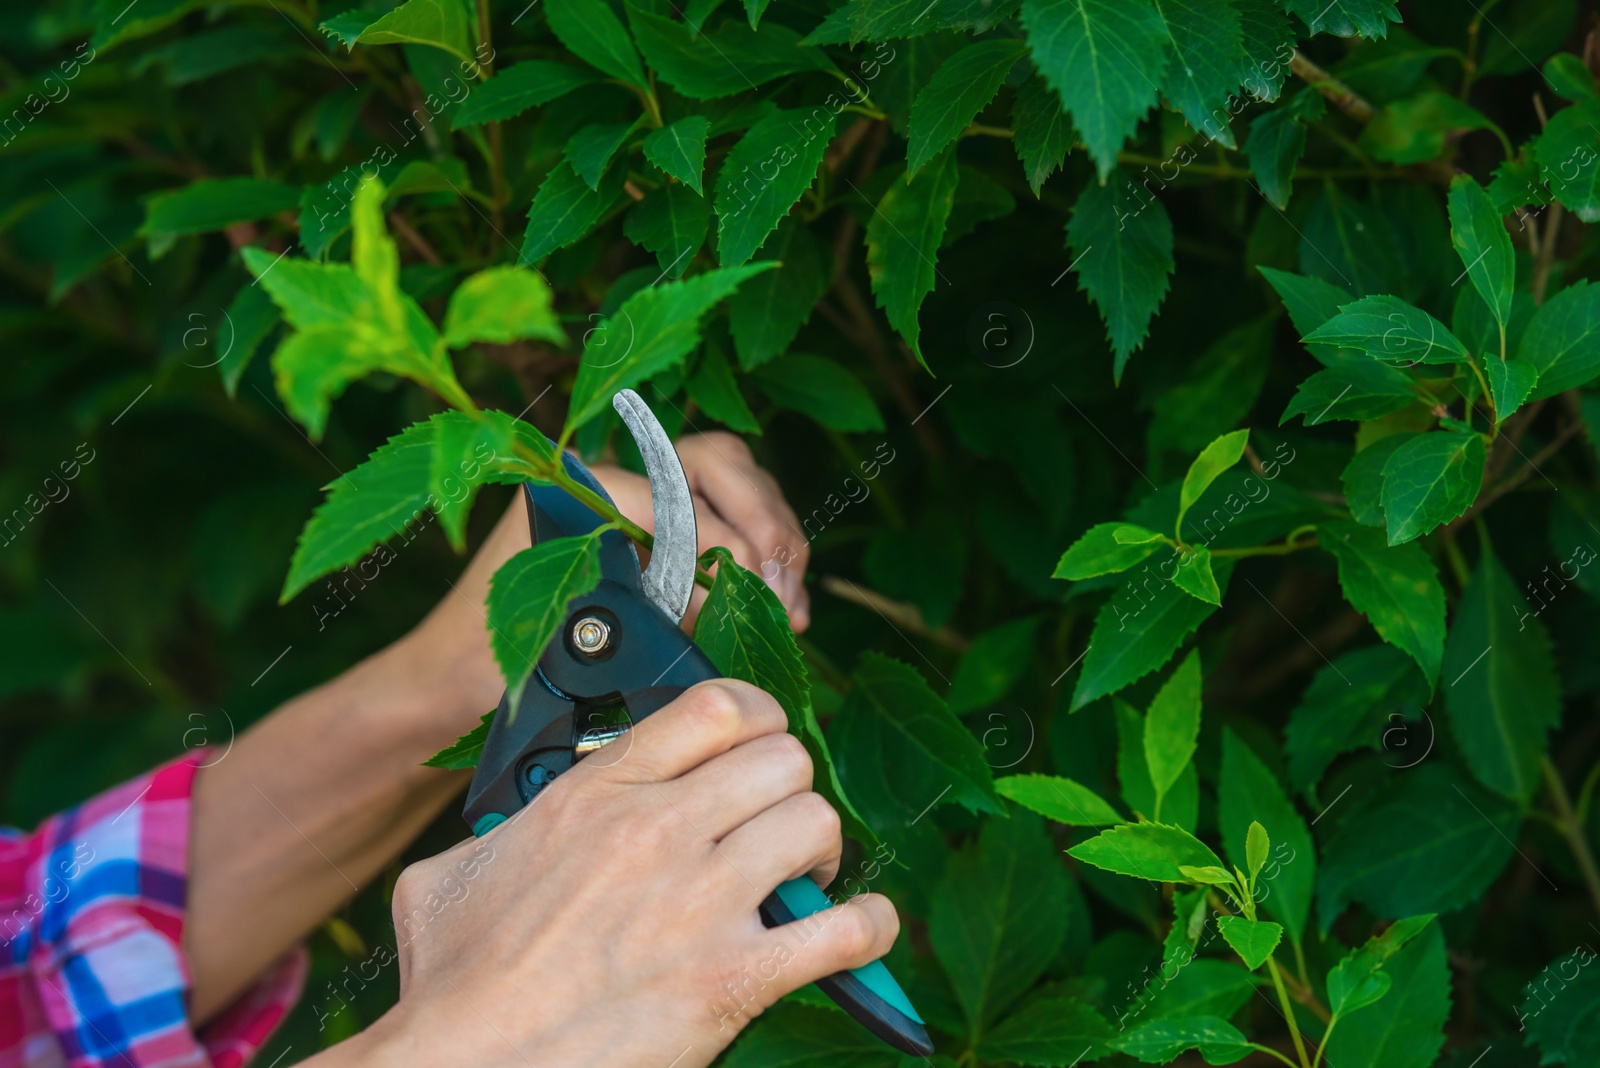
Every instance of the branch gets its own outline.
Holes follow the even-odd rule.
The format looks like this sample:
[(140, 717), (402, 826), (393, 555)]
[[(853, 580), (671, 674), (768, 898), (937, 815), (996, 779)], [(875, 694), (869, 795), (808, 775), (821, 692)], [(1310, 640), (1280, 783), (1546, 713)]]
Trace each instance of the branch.
[(965, 652), (970, 646), (970, 640), (947, 627), (929, 628), (916, 606), (889, 598), (882, 594), (836, 576), (825, 575), (820, 578), (820, 585), (823, 590), (843, 600), (873, 609), (886, 619), (891, 625), (937, 642), (959, 652)]
[(1329, 103), (1363, 125), (1369, 122), (1375, 113), (1372, 105), (1328, 72), (1307, 58), (1296, 49), (1291, 57), (1291, 71), (1308, 84), (1319, 91)]

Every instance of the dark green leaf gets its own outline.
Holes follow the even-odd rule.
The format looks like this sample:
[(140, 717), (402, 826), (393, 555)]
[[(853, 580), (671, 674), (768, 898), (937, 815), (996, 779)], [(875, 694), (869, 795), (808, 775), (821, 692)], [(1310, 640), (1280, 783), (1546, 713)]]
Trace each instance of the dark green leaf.
[(1451, 135), (1463, 131), (1493, 127), (1492, 123), (1478, 111), (1455, 97), (1439, 91), (1430, 90), (1379, 109), (1364, 129), (1358, 143), (1378, 159), (1402, 165), (1422, 163), (1437, 159), (1443, 154)]
[(1033, 661), (1036, 637), (1041, 620), (1039, 616), (1028, 616), (1001, 624), (978, 635), (957, 666), (947, 697), (951, 710), (959, 715), (983, 708), (1006, 696), (1022, 677)]
[(1188, 456), (1196, 453), (1220, 435), (1236, 427), (1250, 413), (1266, 376), (1275, 332), (1275, 317), (1263, 316), (1234, 327), (1206, 348), (1181, 381), (1156, 397), (1146, 439), (1152, 455), (1167, 449)]
[(1494, 405), (1496, 422), (1501, 424), (1526, 401), (1537, 383), (1538, 369), (1530, 363), (1514, 359), (1503, 360), (1495, 356), (1489, 356), (1485, 358), (1487, 376)]
[(200, 179), (177, 190), (156, 195), (147, 202), (147, 215), (140, 232), (147, 236), (198, 233), (220, 230), (233, 224), (264, 219), (281, 212), (291, 211), (298, 207), (301, 195), (300, 188), (276, 181), (252, 178)]
[(649, 89), (638, 55), (623, 24), (605, 0), (546, 0), (545, 13), (551, 29), (564, 45), (578, 57), (604, 73), (641, 89)]
[(509, 66), (475, 88), (452, 117), (452, 129), (458, 129), (513, 118), (533, 107), (545, 104), (599, 81), (593, 73), (573, 65), (541, 60), (531, 60)]
[(925, 367), (920, 344), (919, 310), (925, 298), (936, 287), (936, 258), (955, 199), (959, 176), (954, 149), (943, 154), (907, 184), (897, 182), (885, 193), (867, 226), (867, 263), (876, 302)]
[(833, 361), (817, 356), (791, 353), (760, 367), (751, 377), (773, 401), (784, 407), (798, 411), (826, 427), (843, 432), (882, 431), (885, 424), (870, 394), (855, 375)]
[(1296, 415), (1302, 415), (1307, 427), (1330, 421), (1344, 420), (1361, 421), (1375, 419), (1407, 407), (1419, 400), (1413, 380), (1404, 370), (1378, 362), (1359, 361), (1329, 367), (1312, 375), (1301, 384), (1280, 420), (1280, 425)]
[(1519, 1026), (1527, 1031), (1527, 1044), (1536, 1045), (1542, 1052), (1540, 1063), (1576, 1065), (1597, 1063), (1600, 1053), (1600, 1034), (1593, 1022), (1600, 1011), (1600, 970), (1586, 967), (1595, 960), (1595, 952), (1586, 944), (1550, 964), (1523, 987), (1527, 996), (1516, 1010)]
[(218, 329), (221, 336), (213, 339), (208, 331), (203, 340), (209, 345), (223, 348), (217, 364), (226, 391), (230, 397), (234, 396), (239, 381), (256, 352), (279, 323), (278, 312), (265, 288), (259, 284), (247, 283), (241, 286), (226, 311), (225, 322), (226, 330)]
[(1067, 1065), (1092, 1061), (1105, 1051), (1113, 1033), (1107, 1021), (1087, 1005), (1069, 998), (1042, 998), (1032, 1002), (1003, 1020), (984, 1036), (977, 1050), (984, 1060), (1043, 1066)]
[(634, 129), (631, 123), (591, 124), (577, 131), (568, 142), (566, 153), (567, 162), (590, 189), (598, 192), (600, 183), (612, 159)]
[[(687, 97), (705, 101), (745, 92), (782, 76), (809, 70), (832, 71), (832, 66), (820, 49), (802, 45), (799, 34), (771, 21), (759, 33), (743, 23), (728, 19), (712, 34), (697, 35), (688, 25), (629, 4), (628, 15), (638, 45), (648, 64), (661, 78)], [(851, 100), (836, 91), (818, 111), (831, 117)]]
[[(1118, 381), (1130, 355), (1144, 343), (1149, 323), (1165, 297), (1174, 268), (1172, 224), (1163, 204), (1119, 171), (1105, 185), (1088, 184), (1074, 206), (1067, 230), (1068, 249), (1078, 267), (1080, 289), (1088, 293), (1104, 319), (1114, 355), (1114, 378)], [(1101, 0), (1083, 0), (1094, 5)]]
[(1062, 106), (1060, 96), (1038, 76), (1029, 79), (1018, 92), (1013, 109), (1014, 145), (1024, 168), (1025, 176), (1036, 198), (1049, 175), (1060, 168), (1074, 140), (1074, 134)]
[(730, 151), (718, 176), (715, 206), (718, 219), (718, 255), (723, 266), (735, 266), (745, 263), (765, 242), (770, 233), (811, 185), (835, 129), (836, 115), (824, 108), (775, 112), (757, 121)]
[[(1407, 654), (1391, 645), (1376, 645), (1342, 654), (1319, 670), (1292, 713), (1284, 733), (1290, 779), (1309, 795), (1334, 757), (1355, 748), (1387, 746), (1387, 732), (1422, 711), (1430, 700), (1429, 686)], [(1397, 742), (1404, 732), (1393, 737)]]
[(1282, 85), (1289, 73), (1290, 59), (1296, 40), (1294, 28), (1278, 4), (1270, 0), (1237, 0), (1242, 32), (1242, 45), (1247, 59), (1243, 88), (1252, 97), (1259, 101), (1272, 102), (1278, 99)]
[(756, 261), (776, 260), (780, 265), (778, 269), (758, 276), (741, 287), (728, 303), (730, 327), (741, 368), (749, 371), (785, 352), (830, 284), (831, 270), (826, 251), (813, 235), (797, 218), (785, 218), (756, 255)]
[(1600, 155), (1600, 100), (1579, 103), (1556, 111), (1531, 145), (1543, 181), (1556, 200), (1586, 222), (1600, 221)]
[[(1303, 337), (1311, 333), (1338, 314), (1340, 306), (1350, 303), (1353, 297), (1348, 290), (1322, 279), (1293, 274), (1262, 265), (1258, 271), (1272, 286), (1282, 301), (1297, 332)], [(1307, 345), (1308, 351), (1321, 362), (1331, 366), (1345, 361), (1338, 359), (1338, 350), (1335, 346)]]
[(1516, 361), (1529, 363), (1538, 369), (1538, 378), (1529, 399), (1541, 399), (1587, 383), (1600, 374), (1600, 286), (1592, 286), (1585, 280), (1578, 280), (1549, 299), (1535, 312), (1517, 350)]
[(681, 184), (663, 186), (651, 192), (630, 211), (624, 225), (624, 232), (629, 239), (655, 254), (664, 275), (669, 278), (680, 278), (693, 261), (694, 255), (705, 241), (710, 219), (710, 207), (703, 197)]
[(1360, 36), (1377, 39), (1386, 37), (1389, 23), (1402, 21), (1395, 0), (1335, 0), (1331, 3), (1325, 3), (1320, 0), (1285, 0), (1284, 6), (1304, 20), (1312, 33), (1330, 33), (1343, 37)]
[(1451, 1009), (1451, 973), (1439, 924), (1433, 924), (1387, 960), (1384, 970), (1393, 984), (1387, 996), (1342, 1018), (1327, 1043), (1326, 1060), (1329, 1065), (1382, 1065), (1386, 1068), (1424, 1068), (1435, 1063), (1445, 1040), (1444, 1027)]
[(351, 44), (377, 45), (386, 44), (423, 44), (440, 48), (463, 60), (471, 62), (476, 38), (476, 13), (466, 0), (407, 0), (399, 6), (364, 26)]
[(1304, 152), (1306, 141), (1306, 127), (1298, 119), (1290, 107), (1284, 106), (1260, 115), (1252, 120), (1246, 146), (1247, 157), (1261, 193), (1279, 210), (1287, 207), (1292, 191), (1292, 179), (1295, 168)]
[(760, 425), (746, 403), (722, 347), (708, 341), (703, 349), (699, 364), (684, 386), (689, 397), (709, 416), (739, 433), (760, 434)]
[(1398, 920), (1381, 934), (1373, 936), (1362, 946), (1343, 957), (1328, 973), (1326, 984), (1330, 1009), (1333, 1013), (1343, 1015), (1379, 1000), (1391, 985), (1391, 976), (1382, 970), (1385, 963), (1433, 921), (1435, 915), (1430, 913)]
[(1007, 776), (996, 780), (995, 787), (999, 794), (1055, 822), (1070, 826), (1107, 826), (1120, 823), (1123, 819), (1112, 806), (1088, 788), (1071, 779), (1041, 774)]
[(1474, 287), (1483, 298), (1498, 324), (1504, 329), (1511, 317), (1515, 265), (1512, 244), (1501, 218), (1484, 189), (1470, 176), (1458, 175), (1451, 184), (1448, 200), (1452, 242)]
[(1438, 680), (1445, 636), (1443, 590), (1434, 564), (1418, 544), (1390, 546), (1381, 532), (1352, 523), (1330, 522), (1319, 527), (1320, 544), (1337, 558), (1341, 586), (1347, 600), (1371, 622), (1381, 637), (1410, 655), (1422, 669), (1430, 687)]
[(1476, 498), (1483, 482), (1486, 452), (1482, 436), (1474, 432), (1442, 431), (1417, 435), (1402, 442), (1389, 457), (1383, 468), (1382, 508), (1386, 518), (1389, 544), (1399, 545), (1412, 540), (1461, 515)]
[(647, 159), (665, 172), (691, 188), (697, 194), (703, 194), (702, 181), (710, 123), (705, 116), (692, 115), (657, 129), (644, 138), (643, 149)]
[(621, 194), (624, 176), (620, 167), (612, 169), (602, 180), (598, 190), (590, 188), (567, 161), (563, 160), (549, 172), (532, 201), (518, 263), (525, 265), (537, 263), (553, 251), (586, 237)]
[(456, 742), (442, 750), (423, 762), (424, 766), (450, 770), (462, 770), (476, 767), (478, 763), (496, 712), (492, 710), (483, 715), (479, 725), (458, 738)]
[[(883, 1042), (844, 1014), (833, 1009), (782, 1003), (763, 1013), (732, 1048), (722, 1063), (727, 1068), (885, 1068), (889, 1063)], [(730, 997), (727, 1004), (716, 1007), (728, 1013), (746, 1011), (744, 1002)]]
[(912, 179), (928, 162), (954, 142), (994, 97), (1003, 81), (1024, 51), (1022, 42), (1010, 39), (998, 38), (969, 45), (939, 66), (912, 106), (908, 131), (907, 176)]
[(1582, 59), (1568, 52), (1562, 52), (1554, 55), (1544, 62), (1543, 72), (1545, 80), (1555, 92), (1569, 101), (1578, 102), (1600, 99), (1600, 87)]
[(1225, 1020), (1210, 1016), (1196, 1016), (1183, 1019), (1157, 1019), (1135, 1027), (1110, 1043), (1112, 1047), (1144, 1063), (1163, 1064), (1172, 1060), (1185, 1050), (1198, 1048), (1207, 1064), (1220, 1065), (1234, 1063), (1254, 1051), (1243, 1034)]
[(1231, 0), (1153, 0), (1164, 27), (1170, 56), (1161, 93), (1180, 110), (1190, 126), (1208, 139), (1231, 148), (1237, 147), (1229, 125), (1231, 97), (1246, 74), (1247, 63), (1240, 17)]
[(1406, 364), (1442, 364), (1462, 362), (1468, 358), (1465, 347), (1445, 326), (1428, 313), (1392, 296), (1371, 296), (1343, 305), (1337, 315), (1303, 338), (1307, 343), (1322, 343), (1363, 352), (1375, 359)]
[(1384, 437), (1360, 450), (1342, 472), (1341, 479), (1345, 489), (1346, 501), (1354, 519), (1365, 526), (1384, 527), (1386, 522), (1382, 508), (1383, 470), (1393, 452), (1417, 435), (1407, 432), (1399, 432)]

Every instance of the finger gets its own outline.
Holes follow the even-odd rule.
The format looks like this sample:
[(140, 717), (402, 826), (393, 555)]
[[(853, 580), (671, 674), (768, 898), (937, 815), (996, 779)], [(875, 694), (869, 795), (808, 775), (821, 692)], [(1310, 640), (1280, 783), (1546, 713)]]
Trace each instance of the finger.
[(675, 806), (707, 837), (717, 841), (754, 817), (790, 797), (810, 791), (813, 779), (813, 761), (799, 740), (786, 732), (757, 738), (709, 760), (661, 788)]
[(842, 849), (841, 823), (838, 814), (827, 801), (813, 791), (790, 796), (725, 834), (719, 850), (758, 898), (750, 902), (753, 907), (779, 884), (811, 872), (819, 885), (826, 886), (837, 873)]
[(753, 685), (733, 679), (716, 679), (696, 684), (660, 710), (639, 722), (626, 736), (626, 752), (605, 770), (628, 782), (663, 782), (672, 780), (716, 756), (755, 738), (786, 731), (787, 717), (774, 698)]
[(773, 941), (790, 948), (792, 954), (776, 980), (776, 996), (781, 996), (806, 984), (836, 973), (861, 967), (884, 956), (892, 947), (899, 932), (899, 919), (894, 907), (886, 898), (876, 894), (864, 894), (831, 908), (785, 925), (770, 929), (758, 937), (764, 956), (771, 957)]

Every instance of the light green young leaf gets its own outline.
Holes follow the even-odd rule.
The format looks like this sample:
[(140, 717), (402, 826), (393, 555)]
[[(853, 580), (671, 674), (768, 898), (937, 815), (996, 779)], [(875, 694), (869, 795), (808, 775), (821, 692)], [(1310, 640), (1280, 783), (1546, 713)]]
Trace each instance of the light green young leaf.
[(1198, 737), (1201, 714), (1201, 670), (1198, 652), (1193, 649), (1158, 691), (1147, 712), (1144, 734), (1144, 751), (1156, 797), (1153, 819), (1159, 819), (1162, 798), (1171, 788), (1193, 757)]
[(1184, 515), (1219, 476), (1242, 458), (1248, 442), (1249, 432), (1246, 428), (1220, 436), (1210, 443), (1190, 465), (1182, 484), (1175, 530), (1181, 532)]
[(1114, 357), (1113, 376), (1118, 383), (1129, 358), (1144, 342), (1150, 321), (1165, 298), (1174, 269), (1172, 225), (1164, 204), (1120, 172), (1111, 176), (1106, 184), (1088, 184), (1075, 202), (1067, 229), (1067, 246), (1078, 268), (1079, 288), (1091, 297), (1105, 322)]
[[(1224, 729), (1218, 792), (1218, 817), (1225, 854), (1237, 864), (1242, 860), (1256, 881), (1256, 898), (1269, 915), (1285, 924), (1292, 942), (1299, 942), (1311, 909), (1317, 861), (1310, 831), (1271, 770), (1231, 729)], [(1261, 827), (1263, 838), (1277, 845), (1264, 870), (1257, 867), (1248, 827)]]
[(1386, 1068), (1426, 1068), (1435, 1064), (1445, 1040), (1444, 1027), (1451, 1011), (1451, 970), (1447, 961), (1444, 939), (1438, 925), (1434, 923), (1386, 961), (1383, 972), (1391, 977), (1391, 990), (1381, 1001), (1350, 1012), (1328, 1038), (1325, 1063), (1332, 1065), (1382, 1065)]
[(1326, 983), (1330, 1012), (1343, 1015), (1377, 1001), (1391, 986), (1391, 977), (1382, 969), (1385, 963), (1433, 921), (1434, 914), (1428, 913), (1399, 920), (1389, 926), (1382, 934), (1373, 936), (1361, 947), (1348, 953), (1328, 972)]
[(1156, 1019), (1132, 1028), (1110, 1042), (1110, 1046), (1144, 1063), (1163, 1064), (1171, 1061), (1187, 1049), (1199, 1049), (1206, 1064), (1217, 1065), (1231, 1064), (1249, 1055), (1255, 1050), (1240, 1031), (1225, 1020), (1215, 1016), (1194, 1016), (1186, 1018)]
[(682, 184), (674, 184), (655, 189), (630, 210), (624, 224), (624, 234), (636, 244), (654, 253), (665, 277), (680, 278), (693, 261), (695, 254), (705, 241), (710, 219), (710, 207), (706, 200)]
[(313, 441), (321, 439), (332, 402), (350, 383), (374, 371), (387, 370), (405, 374), (408, 365), (390, 338), (371, 324), (358, 322), (340, 326), (318, 326), (291, 333), (271, 356), (277, 390), (291, 416), (303, 424)]
[(1069, 849), (1068, 854), (1081, 861), (1109, 871), (1155, 882), (1190, 882), (1181, 868), (1221, 867), (1221, 860), (1201, 841), (1182, 828), (1155, 822), (1118, 825)]
[(725, 676), (755, 684), (775, 697), (786, 713), (790, 730), (811, 754), (815, 772), (813, 789), (825, 797), (841, 817), (845, 834), (874, 849), (879, 840), (844, 793), (812, 703), (810, 681), (784, 609), (776, 594), (757, 576), (735, 563), (727, 549), (716, 547), (717, 574), (695, 625), (694, 640)]
[(516, 266), (500, 266), (486, 269), (469, 277), (452, 293), (445, 319), (444, 340), (453, 349), (476, 341), (504, 344), (523, 339), (541, 339), (564, 347), (568, 339), (551, 307), (551, 292), (545, 280), (534, 271)]
[(1357, 611), (1364, 613), (1382, 638), (1409, 654), (1422, 670), (1431, 688), (1438, 680), (1445, 636), (1445, 601), (1436, 568), (1426, 553), (1416, 544), (1389, 546), (1383, 533), (1368, 527), (1336, 521), (1319, 526), (1319, 544), (1335, 556), (1344, 596)]
[[(1063, 554), (1051, 577), (1076, 581), (1127, 570), (1156, 552), (1161, 546), (1159, 534), (1131, 524), (1114, 522), (1097, 524), (1083, 535)], [(1139, 540), (1125, 541), (1118, 538), (1118, 533), (1128, 533)]]
[(461, 104), (452, 117), (452, 128), (457, 130), (516, 117), (532, 107), (548, 103), (601, 80), (592, 72), (570, 64), (541, 60), (531, 60), (514, 64), (496, 72), (494, 76), (478, 85)]
[(710, 128), (710, 120), (700, 115), (690, 115), (653, 131), (644, 138), (643, 149), (646, 158), (666, 173), (682, 182), (697, 194), (703, 194), (702, 179), (706, 154), (706, 143)]
[(516, 554), (491, 577), (487, 605), (491, 647), (506, 683), (508, 707), (517, 708), (524, 688), (547, 644), (558, 633), (566, 618), (567, 606), (572, 600), (593, 590), (601, 579), (600, 538), (607, 528), (601, 527), (588, 534), (542, 541)]
[(700, 341), (700, 323), (705, 314), (744, 280), (772, 266), (769, 262), (734, 268), (718, 269), (677, 282), (666, 282), (634, 292), (600, 328), (589, 333), (573, 387), (565, 433), (569, 434), (609, 407), (613, 394), (677, 365)]
[(1209, 548), (1203, 546), (1180, 556), (1173, 581), (1178, 587), (1204, 603), (1221, 607), (1221, 592), (1214, 575)]
[(1460, 363), (1469, 359), (1465, 347), (1444, 325), (1426, 312), (1392, 296), (1380, 295), (1365, 297), (1342, 306), (1338, 314), (1302, 338), (1307, 344), (1322, 343), (1363, 352), (1375, 359), (1408, 365)]
[(302, 190), (298, 187), (267, 179), (238, 177), (198, 180), (174, 190), (150, 197), (146, 204), (146, 219), (139, 233), (152, 238), (220, 230), (232, 224), (265, 219), (280, 212), (293, 211), (298, 207)]
[(1383, 465), (1382, 507), (1386, 518), (1389, 544), (1398, 545), (1408, 542), (1463, 514), (1476, 498), (1483, 483), (1486, 451), (1482, 436), (1475, 432), (1440, 431), (1416, 435), (1400, 444)]
[(1178, 866), (1187, 881), (1200, 885), (1218, 886), (1233, 892), (1240, 892), (1234, 874), (1222, 866), (1195, 866), (1186, 864)]
[[(884, 430), (884, 422), (869, 392), (856, 376), (836, 362), (822, 357), (798, 353), (790, 353), (759, 368), (750, 376), (775, 403), (802, 413), (825, 427), (847, 433)], [(773, 261), (762, 261), (745, 269), (768, 266)]]
[(1284, 930), (1279, 924), (1268, 921), (1250, 920), (1241, 916), (1218, 917), (1217, 926), (1229, 946), (1235, 950), (1248, 968), (1253, 971), (1261, 967), (1271, 955), (1281, 940)]
[(729, 152), (718, 176), (715, 205), (718, 222), (718, 256), (723, 266), (738, 266), (749, 260), (812, 183), (836, 128), (836, 116), (826, 108), (812, 110), (775, 111), (758, 120)]
[(1453, 179), (1448, 198), (1448, 210), (1451, 226), (1451, 240), (1474, 287), (1483, 298), (1498, 324), (1503, 328), (1510, 321), (1515, 267), (1512, 244), (1501, 218), (1484, 189), (1472, 177), (1462, 174)]
[(1548, 732), (1559, 724), (1563, 702), (1550, 639), (1515, 583), (1496, 558), (1488, 540), (1483, 539), (1478, 567), (1462, 594), (1445, 648), (1444, 673), (1451, 681), (1444, 694), (1454, 736), (1469, 767), (1481, 783), (1512, 800), (1526, 803), (1540, 785), (1540, 762), (1546, 750)]
[(1071, 779), (1043, 774), (1026, 774), (1003, 777), (994, 781), (998, 794), (1055, 822), (1070, 826), (1107, 826), (1121, 823), (1123, 818), (1111, 805), (1090, 789)]
[(898, 333), (904, 338), (926, 368), (920, 345), (919, 308), (936, 284), (938, 252), (955, 200), (959, 179), (955, 150), (943, 153), (908, 183), (894, 183), (882, 198), (867, 226), (867, 262), (874, 298)]
[[(1114, 701), (1117, 739), (1116, 778), (1123, 802), (1140, 818), (1150, 818), (1155, 811), (1156, 797), (1144, 748), (1145, 716), (1121, 699)], [(1193, 762), (1186, 766), (1162, 802), (1162, 821), (1193, 833), (1196, 828), (1199, 806), (1199, 779)]]
[(962, 132), (993, 99), (1005, 78), (1026, 49), (1023, 43), (1014, 39), (996, 38), (968, 45), (939, 66), (912, 105), (908, 130), (907, 180), (914, 179), (923, 166), (959, 138)]
[(1095, 162), (1101, 182), (1109, 178), (1123, 144), (1156, 101), (1170, 57), (1165, 23), (1150, 0), (1023, 0), (1021, 17), (1036, 68), (1062, 99)]
[(1018, 92), (1013, 108), (1014, 145), (1030, 187), (1037, 198), (1046, 179), (1061, 166), (1074, 140), (1072, 128), (1063, 109), (1060, 96), (1037, 75), (1029, 79)]
[(626, 28), (605, 0), (546, 0), (544, 10), (551, 29), (569, 51), (602, 72), (647, 92), (650, 87)]
[(1518, 347), (1516, 361), (1532, 364), (1538, 371), (1537, 382), (1528, 399), (1538, 400), (1590, 382), (1600, 373), (1600, 287), (1580, 279), (1554, 295), (1536, 310)]
[(756, 261), (779, 261), (779, 268), (746, 282), (728, 302), (729, 324), (741, 369), (749, 371), (786, 352), (831, 282), (831, 265), (827, 253), (809, 229), (798, 218), (785, 218), (756, 254)]
[(1246, 866), (1253, 886), (1270, 853), (1271, 843), (1269, 834), (1259, 821), (1252, 820), (1247, 832), (1246, 841)]

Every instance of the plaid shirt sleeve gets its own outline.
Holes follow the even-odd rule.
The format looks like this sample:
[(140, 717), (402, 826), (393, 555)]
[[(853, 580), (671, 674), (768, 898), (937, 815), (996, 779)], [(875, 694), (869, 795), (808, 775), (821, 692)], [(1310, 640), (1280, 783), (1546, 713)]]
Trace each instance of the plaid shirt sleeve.
[(196, 1033), (186, 1018), (191, 973), (181, 947), (186, 897), (191, 793), (196, 771), (207, 755), (200, 750), (48, 820), (29, 836), (0, 828), (0, 1068), (204, 1068), (238, 1068), (248, 1062), (297, 1000), (305, 979), (306, 956), (303, 946), (291, 952), (228, 1009)]

